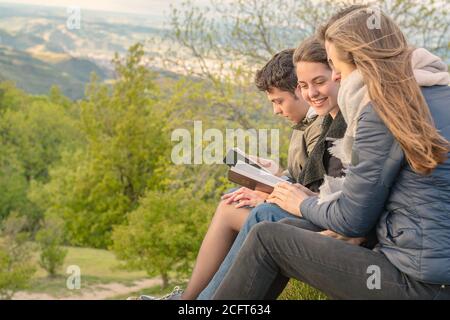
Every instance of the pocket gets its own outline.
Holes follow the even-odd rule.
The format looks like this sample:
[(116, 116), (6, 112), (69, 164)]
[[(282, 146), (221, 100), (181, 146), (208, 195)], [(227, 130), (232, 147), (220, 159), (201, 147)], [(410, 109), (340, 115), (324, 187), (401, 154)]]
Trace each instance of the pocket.
[(403, 228), (401, 229), (395, 230), (395, 233), (391, 235), (391, 240), (398, 246), (402, 248), (418, 249), (422, 249), (420, 245), (421, 241), (417, 241), (420, 239), (420, 235), (418, 231), (416, 229), (408, 228)]
[(388, 213), (386, 217), (386, 226), (387, 236), (389, 240), (397, 246), (402, 248), (415, 249), (422, 249), (422, 232), (420, 225), (414, 221), (404, 213), (403, 213), (401, 208), (396, 210)]

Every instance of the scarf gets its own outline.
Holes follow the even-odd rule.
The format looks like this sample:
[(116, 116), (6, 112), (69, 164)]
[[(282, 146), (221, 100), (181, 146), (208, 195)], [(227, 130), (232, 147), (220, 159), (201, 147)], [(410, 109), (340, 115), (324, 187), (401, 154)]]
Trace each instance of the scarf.
[[(361, 73), (355, 69), (345, 80), (341, 81), (338, 97), (338, 102), (343, 116), (348, 125), (343, 139), (337, 140), (329, 150), (332, 155), (340, 159), (344, 167), (349, 168), (351, 161), (352, 149), (357, 127), (357, 123), (359, 116), (363, 110), (370, 102), (367, 87), (364, 83)], [(414, 75), (419, 86), (449, 85), (450, 77), (447, 71), (447, 66), (442, 60), (425, 49), (420, 48), (413, 51), (411, 58)], [(342, 192), (345, 177), (336, 178), (325, 175), (324, 182), (320, 188), (319, 199), (318, 204), (337, 199)]]
[[(324, 119), (322, 125), (322, 131), (314, 148), (309, 156), (304, 168), (301, 172), (299, 179), (299, 183), (309, 188), (313, 191), (317, 191), (324, 177), (327, 173), (324, 163), (324, 158), (327, 152), (326, 148), (328, 139), (341, 139), (346, 131), (347, 126), (341, 112), (339, 112), (334, 119), (328, 114)], [(312, 184), (317, 184), (318, 186), (314, 188), (310, 188)]]

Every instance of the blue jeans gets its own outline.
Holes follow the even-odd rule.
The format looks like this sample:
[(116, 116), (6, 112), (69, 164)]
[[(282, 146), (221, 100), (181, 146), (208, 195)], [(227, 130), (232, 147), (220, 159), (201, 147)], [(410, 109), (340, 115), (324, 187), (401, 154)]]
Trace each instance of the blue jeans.
[(197, 298), (199, 300), (209, 300), (211, 299), (232, 265), (240, 249), (243, 245), (246, 239), (248, 234), (253, 226), (262, 221), (276, 222), (283, 219), (288, 218), (302, 220), (302, 225), (307, 229), (314, 231), (319, 231), (320, 229), (305, 219), (295, 216), (282, 209), (276, 205), (265, 203), (254, 208), (250, 213), (223, 262), (208, 285), (200, 294)]

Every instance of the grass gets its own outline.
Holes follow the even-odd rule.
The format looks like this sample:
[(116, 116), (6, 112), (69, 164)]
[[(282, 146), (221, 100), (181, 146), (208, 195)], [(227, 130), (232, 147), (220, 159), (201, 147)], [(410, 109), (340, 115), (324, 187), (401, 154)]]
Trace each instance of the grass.
[[(141, 271), (137, 272), (133, 272), (125, 270), (119, 268), (120, 264), (112, 252), (105, 250), (88, 248), (70, 247), (65, 247), (68, 251), (63, 267), (57, 276), (53, 277), (48, 277), (47, 273), (44, 269), (40, 268), (38, 263), (39, 253), (35, 253), (33, 258), (37, 267), (37, 271), (33, 279), (27, 292), (32, 293), (44, 293), (58, 298), (70, 296), (75, 296), (87, 291), (93, 290), (93, 286), (109, 283), (120, 283), (124, 285), (130, 286), (137, 280), (148, 278), (145, 272)], [(281, 300), (324, 300), (328, 298), (319, 291), (301, 282), (291, 279), (288, 284), (278, 299)], [(186, 287), (187, 281), (183, 282), (172, 282), (167, 288), (163, 288), (159, 285), (149, 288), (121, 295), (114, 296), (109, 300), (123, 300), (130, 296), (148, 295), (160, 297), (170, 292), (174, 286)], [(68, 290), (66, 286), (66, 281), (69, 274), (64, 274), (70, 264), (80, 266), (82, 290)]]
[(285, 289), (282, 293), (278, 298), (278, 300), (326, 300), (328, 299), (326, 295), (316, 289), (301, 282), (293, 279), (291, 279)]
[[(39, 253), (36, 253), (33, 258), (37, 267), (37, 271), (32, 280), (30, 287), (26, 292), (37, 293), (46, 293), (56, 297), (68, 295), (79, 294), (84, 290), (88, 290), (95, 285), (109, 283), (120, 283), (128, 286), (132, 285), (134, 281), (148, 277), (144, 271), (135, 272), (119, 269), (120, 264), (112, 252), (105, 250), (88, 248), (70, 247), (65, 247), (68, 251), (64, 264), (59, 273), (56, 277), (49, 277), (46, 271), (38, 266)], [(79, 266), (81, 273), (81, 282), (82, 290), (73, 290), (68, 290), (66, 286), (66, 281), (69, 274), (64, 273), (69, 265), (75, 265)]]

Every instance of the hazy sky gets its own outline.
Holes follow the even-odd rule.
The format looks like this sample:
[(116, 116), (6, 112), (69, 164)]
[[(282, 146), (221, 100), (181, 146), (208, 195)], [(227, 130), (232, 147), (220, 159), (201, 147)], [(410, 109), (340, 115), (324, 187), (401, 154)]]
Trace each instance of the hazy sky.
[[(82, 9), (99, 10), (103, 11), (122, 12), (145, 14), (161, 14), (164, 12), (168, 12), (170, 8), (170, 4), (174, 5), (181, 4), (184, 0), (0, 0), (0, 3), (31, 4), (35, 5), (54, 6), (62, 7), (73, 6), (78, 6)], [(207, 4), (209, 0), (195, 0), (194, 2), (200, 5)]]

